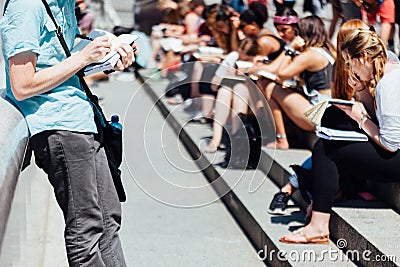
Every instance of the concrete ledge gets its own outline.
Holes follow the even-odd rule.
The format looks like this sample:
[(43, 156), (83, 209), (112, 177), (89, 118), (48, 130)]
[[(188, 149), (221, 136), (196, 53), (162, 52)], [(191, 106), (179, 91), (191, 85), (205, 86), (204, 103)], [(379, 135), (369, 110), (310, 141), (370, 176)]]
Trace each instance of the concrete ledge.
[(2, 119), (0, 122), (0, 172), (0, 247), (2, 242), (12, 201), (13, 198), (18, 176), (19, 176), (28, 140), (28, 129), (24, 118), (17, 109), (8, 102), (2, 98), (0, 98), (0, 114), (2, 115)]

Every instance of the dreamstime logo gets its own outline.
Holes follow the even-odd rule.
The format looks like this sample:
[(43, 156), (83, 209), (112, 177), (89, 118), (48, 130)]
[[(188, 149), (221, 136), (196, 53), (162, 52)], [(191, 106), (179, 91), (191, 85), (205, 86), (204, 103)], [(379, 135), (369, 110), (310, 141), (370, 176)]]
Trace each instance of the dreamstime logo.
[[(396, 256), (383, 254), (379, 255), (372, 255), (371, 251), (367, 249), (362, 251), (346, 249), (347, 245), (347, 240), (343, 238), (336, 240), (336, 245), (337, 249), (333, 247), (328, 247), (327, 249), (317, 250), (307, 250), (309, 249), (301, 250), (292, 249), (290, 250), (280, 250), (276, 251), (275, 249), (268, 250), (268, 248), (265, 244), (264, 249), (258, 250), (258, 256), (259, 260), (264, 261), (272, 261), (276, 259), (280, 261), (303, 262), (326, 262), (324, 261), (333, 262), (360, 262), (360, 260), (367, 262), (375, 262), (396, 261)], [(298, 248), (300, 246), (295, 246)]]
[[(209, 126), (192, 123), (192, 119), (197, 117), (195, 111), (199, 112), (201, 107), (197, 105), (205, 100), (201, 98), (192, 98), (190, 106), (188, 101), (174, 105), (168, 104), (167, 97), (178, 91), (190, 90), (191, 85), (198, 84), (204, 91), (204, 86), (211, 85), (211, 77), (203, 76), (201, 80), (192, 81), (181, 72), (174, 73), (168, 84), (161, 85), (160, 76), (167, 76), (162, 72), (153, 74), (134, 94), (126, 110), (124, 122), (124, 154), (128, 169), (132, 177), (141, 190), (156, 200), (167, 205), (188, 208), (203, 206), (214, 202), (232, 190), (245, 176), (249, 193), (256, 191), (262, 184), (267, 177), (256, 177), (253, 172), (245, 172), (245, 167), (234, 168), (234, 179), (230, 179), (227, 187), (221, 187), (221, 177), (213, 177), (213, 182), (209, 182), (204, 179), (196, 179), (212, 165), (220, 163), (223, 159), (220, 154), (214, 153), (208, 154), (202, 153), (210, 141), (209, 137), (197, 137), (199, 127), (205, 128)], [(230, 104), (233, 100), (238, 106), (249, 107), (250, 113), (254, 114), (260, 127), (260, 135), (265, 145), (266, 137), (276, 137), (274, 125), (269, 107), (263, 95), (254, 83), (250, 80), (241, 81), (239, 85), (232, 85), (233, 80), (224, 79), (221, 85), (217, 85), (218, 89), (229, 95), (229, 99), (216, 100), (215, 105), (227, 111), (230, 117), (221, 119), (216, 115), (213, 121), (224, 127), (226, 124), (224, 120), (232, 119), (232, 128), (236, 127), (247, 135), (240, 113), (241, 109), (232, 108)], [(238, 149), (236, 145), (232, 146), (230, 164), (235, 157), (247, 162), (250, 156), (249, 138), (242, 140), (244, 145)], [(149, 90), (148, 85), (152, 88), (156, 95), (153, 100), (153, 105), (143, 108), (142, 99), (138, 94), (143, 94), (145, 90)], [(179, 137), (185, 136), (190, 135), (195, 143), (190, 149), (191, 155), (186, 151)], [(194, 73), (197, 63), (185, 63), (179, 68), (193, 71), (186, 71), (186, 73)], [(168, 107), (168, 114), (164, 114), (165, 118), (160, 121), (159, 108), (160, 103)], [(218, 195), (212, 193), (214, 184), (219, 188)], [(232, 68), (220, 64), (227, 72), (232, 72)], [(233, 139), (232, 131), (227, 129), (229, 140)], [(201, 63), (204, 69), (209, 68), (208, 63)], [(136, 159), (138, 154), (143, 155), (139, 163)], [(142, 168), (138, 168), (138, 163), (140, 167), (148, 166), (145, 173)], [(223, 175), (228, 171), (222, 169), (219, 174)], [(273, 162), (264, 162), (269, 168)], [(141, 121), (138, 116), (147, 118)], [(224, 84), (227, 80), (231, 84)], [(144, 142), (137, 142), (142, 138)], [(164, 91), (167, 86), (169, 91)]]
[(347, 240), (342, 238), (337, 240), (336, 244), (339, 249), (343, 249), (347, 247)]

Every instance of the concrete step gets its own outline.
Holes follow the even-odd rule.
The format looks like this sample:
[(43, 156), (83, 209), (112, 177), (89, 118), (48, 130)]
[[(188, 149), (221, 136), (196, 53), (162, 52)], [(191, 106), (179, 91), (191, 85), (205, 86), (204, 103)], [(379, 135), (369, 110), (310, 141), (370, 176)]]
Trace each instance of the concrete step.
[[(346, 249), (352, 251), (356, 250), (360, 252), (368, 250), (371, 251), (370, 259), (385, 258), (387, 257), (391, 259), (385, 262), (385, 266), (396, 266), (400, 264), (400, 246), (396, 240), (397, 235), (393, 235), (393, 229), (398, 229), (400, 222), (400, 215), (397, 213), (386, 204), (381, 201), (368, 202), (360, 200), (353, 200), (335, 204), (330, 222), (331, 239), (346, 244)], [(269, 160), (274, 160), (274, 164), (269, 175), (278, 185), (282, 185), (286, 183), (289, 177), (293, 172), (289, 167), (292, 158), (295, 156), (300, 162), (305, 160), (309, 154), (293, 153), (292, 149), (288, 151), (273, 151), (269, 149), (263, 149), (264, 155)], [(300, 195), (296, 193), (293, 198), (305, 209), (305, 204)], [(360, 258), (361, 265), (368, 265), (372, 263)]]
[(371, 191), (386, 203), (398, 213), (400, 213), (400, 183), (383, 183), (369, 182), (369, 185), (371, 189)]
[[(311, 152), (304, 150), (274, 151), (263, 148), (262, 163), (259, 170), (242, 172), (235, 170), (221, 169), (212, 165), (221, 161), (223, 154), (219, 152), (212, 154), (201, 154), (202, 148), (205, 144), (204, 138), (212, 136), (211, 128), (203, 125), (193, 124), (186, 124), (189, 116), (183, 111), (181, 106), (170, 106), (162, 97), (165, 87), (165, 81), (161, 82), (152, 79), (144, 85), (147, 91), (153, 98), (164, 115), (179, 134), (185, 144), (195, 159), (217, 191), (258, 252), (262, 252), (266, 245), (268, 251), (288, 251), (292, 253), (307, 253), (310, 248), (309, 246), (289, 246), (278, 242), (280, 236), (297, 227), (304, 224), (304, 213), (297, 208), (290, 209), (288, 215), (280, 217), (267, 215), (266, 209), (273, 195), (285, 183), (292, 172), (288, 166), (295, 163), (299, 164), (309, 156)], [(377, 262), (372, 260), (385, 259), (384, 266), (395, 266), (399, 264), (400, 256), (398, 246), (393, 236), (393, 230), (398, 228), (400, 216), (381, 202), (367, 203), (360, 201), (353, 201), (335, 205), (331, 223), (331, 237), (332, 241), (329, 246), (312, 246), (315, 255), (321, 255), (325, 249), (337, 252), (337, 258), (325, 259), (324, 264), (340, 266), (354, 264), (347, 259), (353, 259), (356, 264), (376, 266)], [(293, 261), (290, 257), (286, 262), (273, 257), (265, 261), (274, 266), (300, 266), (304, 264), (310, 267), (310, 262)], [(294, 194), (295, 205), (304, 207), (305, 203), (298, 194)], [(384, 228), (389, 229), (386, 234), (381, 230)], [(339, 259), (344, 259), (338, 264)], [(285, 227), (278, 225), (283, 223)]]

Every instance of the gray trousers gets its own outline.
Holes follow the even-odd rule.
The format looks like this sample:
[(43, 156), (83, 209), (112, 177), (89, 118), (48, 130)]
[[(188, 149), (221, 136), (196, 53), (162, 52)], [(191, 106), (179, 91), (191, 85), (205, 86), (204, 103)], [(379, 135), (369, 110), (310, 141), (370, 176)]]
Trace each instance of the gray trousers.
[(31, 137), (30, 144), (35, 154), (36, 164), (48, 174), (48, 179), (53, 187), (58, 204), (62, 210), (65, 221), (65, 229), (64, 234), (68, 260), (70, 266), (113, 267), (122, 267), (126, 265), (118, 233), (121, 223), (121, 206), (110, 173), (104, 149), (99, 147), (99, 142), (95, 141), (93, 134), (78, 133), (67, 131), (47, 131)]

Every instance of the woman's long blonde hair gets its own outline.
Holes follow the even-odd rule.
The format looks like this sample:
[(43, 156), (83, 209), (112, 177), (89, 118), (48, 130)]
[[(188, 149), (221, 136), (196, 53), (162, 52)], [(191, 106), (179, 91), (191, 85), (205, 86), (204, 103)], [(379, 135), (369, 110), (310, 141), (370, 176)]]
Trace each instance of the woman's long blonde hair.
[[(342, 53), (344, 60), (351, 69), (351, 64), (350, 66), (351, 59), (359, 57), (364, 53), (371, 61), (374, 67), (373, 72), (373, 77), (370, 81), (366, 82), (366, 86), (373, 97), (375, 97), (375, 90), (377, 84), (384, 74), (384, 67), (388, 60), (388, 56), (386, 51), (386, 47), (383, 41), (378, 37), (376, 33), (369, 30), (362, 30), (358, 29), (353, 31), (348, 34), (343, 43), (341, 47)], [(348, 75), (354, 75), (353, 73)]]
[(335, 62), (335, 68), (334, 79), (332, 88), (331, 93), (333, 98), (337, 98), (341, 99), (350, 100), (354, 95), (354, 90), (348, 83), (349, 74), (348, 73), (348, 69), (346, 66), (344, 58), (340, 55), (342, 54), (341, 46), (349, 33), (357, 29), (366, 29), (369, 27), (362, 20), (358, 19), (352, 19), (342, 24), (338, 32), (337, 37), (337, 52), (338, 56)]

